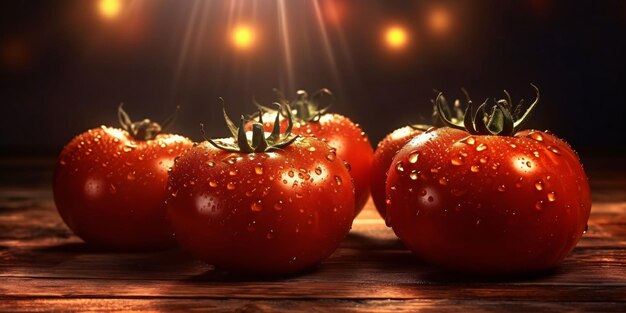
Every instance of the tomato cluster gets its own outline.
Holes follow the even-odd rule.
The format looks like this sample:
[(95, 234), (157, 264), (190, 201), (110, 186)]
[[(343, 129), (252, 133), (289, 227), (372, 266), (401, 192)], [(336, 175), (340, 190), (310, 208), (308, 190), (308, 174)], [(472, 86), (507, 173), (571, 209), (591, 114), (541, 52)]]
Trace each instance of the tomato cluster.
[(327, 113), (329, 106), (318, 108), (322, 98), (334, 99), (329, 90), (323, 89), (310, 95), (300, 90), (295, 100), (289, 102), (280, 91), (276, 109), (259, 105), (259, 113), (249, 120), (242, 116), (237, 126), (224, 111), (225, 121), (233, 137), (207, 140), (196, 144), (181, 136), (162, 132), (172, 118), (162, 126), (148, 119), (133, 123), (120, 105), (118, 112), (122, 129), (107, 127), (92, 129), (74, 138), (62, 151), (55, 170), (53, 192), (59, 213), (70, 229), (87, 243), (109, 249), (138, 251), (170, 248), (178, 244), (209, 264), (231, 271), (256, 275), (287, 275), (312, 268), (333, 253), (350, 230), (353, 221), (371, 194), (376, 208), (401, 241), (421, 259), (448, 270), (484, 274), (515, 274), (540, 271), (556, 266), (571, 252), (585, 230), (591, 207), (591, 197), (586, 175), (575, 152), (563, 141), (551, 133), (521, 129), (540, 97), (522, 114), (509, 98), (474, 107), (468, 95), (466, 111), (461, 111), (459, 100), (451, 110), (440, 93), (434, 102), (436, 117), (445, 126), (440, 128), (417, 125), (396, 129), (381, 141), (374, 152), (363, 130), (344, 115)]

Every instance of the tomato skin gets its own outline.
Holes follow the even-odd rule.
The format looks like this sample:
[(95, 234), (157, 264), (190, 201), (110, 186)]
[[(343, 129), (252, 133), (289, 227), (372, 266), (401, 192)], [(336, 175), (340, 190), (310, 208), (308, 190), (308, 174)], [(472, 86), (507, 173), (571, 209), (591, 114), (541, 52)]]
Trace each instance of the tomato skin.
[(63, 220), (75, 234), (89, 244), (100, 247), (117, 250), (151, 250), (169, 248), (175, 246), (175, 240), (165, 214), (166, 189), (168, 169), (174, 162), (174, 158), (191, 146), (192, 142), (185, 137), (168, 134), (159, 134), (154, 140), (142, 141), (134, 140), (126, 131), (103, 126), (88, 131), (79, 135), (66, 145), (60, 155), (56, 166), (53, 181), (53, 189), (55, 204)]
[[(369, 198), (370, 190), (370, 170), (374, 152), (367, 136), (359, 126), (343, 115), (327, 113), (321, 116), (318, 121), (302, 121), (294, 122), (293, 126), (292, 133), (303, 136), (309, 136), (317, 138), (325, 142), (336, 150), (337, 155), (350, 165), (350, 174), (354, 180), (355, 192), (355, 201), (356, 205), (355, 216), (360, 212)], [(264, 116), (264, 129), (268, 132), (272, 131), (275, 114), (266, 114)], [(288, 123), (286, 119), (281, 119), (281, 131), (286, 130)]]
[(378, 143), (377, 147), (374, 153), (370, 174), (370, 188), (373, 201), (381, 217), (385, 218), (386, 213), (385, 194), (385, 185), (388, 171), (394, 157), (399, 150), (414, 137), (424, 131), (416, 129), (406, 126), (395, 130)]
[(316, 139), (302, 137), (282, 150), (247, 154), (220, 150), (205, 142), (189, 150), (178, 159), (170, 174), (169, 183), (168, 213), (180, 244), (199, 258), (219, 268), (242, 273), (265, 276), (292, 274), (311, 268), (332, 254), (350, 230), (354, 213), (354, 195), (350, 174), (341, 160), (335, 156), (328, 145)]
[(584, 232), (591, 208), (591, 197), (586, 175), (576, 155), (565, 142), (545, 132), (525, 131), (512, 136), (471, 136), (463, 131), (447, 128), (442, 128), (417, 136), (398, 152), (389, 170), (386, 186), (387, 202), (387, 222), (402, 241), (423, 260), (452, 270), (482, 274), (518, 274), (546, 270), (559, 264), (572, 250)]

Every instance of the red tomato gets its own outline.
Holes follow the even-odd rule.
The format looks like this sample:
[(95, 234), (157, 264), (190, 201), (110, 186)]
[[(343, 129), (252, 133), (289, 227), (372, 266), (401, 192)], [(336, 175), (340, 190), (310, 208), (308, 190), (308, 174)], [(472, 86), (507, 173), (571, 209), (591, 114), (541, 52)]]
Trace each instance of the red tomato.
[[(168, 200), (168, 212), (180, 244), (201, 259), (222, 269), (263, 276), (291, 274), (313, 267), (331, 254), (349, 232), (354, 214), (354, 194), (350, 175), (340, 158), (336, 157), (334, 150), (322, 141), (308, 137), (299, 137), (289, 144), (280, 147), (270, 142), (266, 148), (253, 145), (244, 149), (237, 148), (233, 139), (215, 140), (223, 148), (218, 148), (207, 142), (202, 143), (182, 155), (176, 162), (170, 174), (169, 185), (171, 195)], [(252, 142), (263, 142), (263, 128), (257, 123)], [(288, 134), (280, 138), (287, 141)], [(236, 131), (241, 133), (243, 125)]]
[[(331, 94), (327, 89), (321, 89), (310, 97), (303, 91), (298, 92), (300, 97), (290, 103), (294, 112), (294, 124), (292, 132), (298, 135), (314, 137), (320, 139), (336, 149), (337, 156), (348, 163), (350, 167), (350, 173), (354, 181), (356, 210), (355, 215), (360, 212), (369, 198), (370, 178), (370, 169), (373, 156), (373, 150), (366, 134), (359, 126), (346, 117), (338, 114), (326, 113), (328, 107), (319, 110), (314, 101), (319, 93)], [(273, 127), (273, 115), (264, 114), (264, 127), (267, 132), (271, 131)], [(281, 130), (285, 130), (288, 123), (286, 119), (281, 119)]]
[[(387, 222), (402, 241), (421, 258), (436, 265), (458, 271), (489, 274), (516, 274), (544, 270), (558, 265), (572, 250), (584, 232), (591, 208), (591, 197), (586, 175), (577, 156), (565, 142), (548, 133), (536, 131), (521, 131), (512, 136), (507, 133), (496, 135), (476, 134), (476, 129), (471, 129), (472, 134), (462, 130), (443, 128), (418, 135), (398, 152), (389, 170), (386, 186), (387, 204)], [(481, 111), (470, 125), (484, 122)], [(515, 133), (515, 128), (505, 127), (501, 129)]]
[(388, 170), (396, 153), (415, 136), (422, 133), (424, 131), (408, 126), (406, 126), (395, 130), (379, 142), (374, 154), (370, 174), (370, 188), (373, 201), (381, 217), (385, 218), (386, 213), (385, 206), (385, 186)]
[[(168, 169), (173, 164), (174, 158), (193, 145), (188, 138), (170, 134), (141, 133), (153, 138), (146, 140), (136, 139), (126, 130), (102, 126), (88, 131), (77, 136), (64, 148), (59, 157), (54, 176), (53, 189), (56, 206), (61, 216), (69, 228), (78, 236), (90, 244), (111, 249), (132, 250), (146, 250), (168, 248), (176, 245), (165, 213), (165, 204)], [(154, 123), (144, 121), (133, 124), (144, 132), (148, 126), (159, 127)]]

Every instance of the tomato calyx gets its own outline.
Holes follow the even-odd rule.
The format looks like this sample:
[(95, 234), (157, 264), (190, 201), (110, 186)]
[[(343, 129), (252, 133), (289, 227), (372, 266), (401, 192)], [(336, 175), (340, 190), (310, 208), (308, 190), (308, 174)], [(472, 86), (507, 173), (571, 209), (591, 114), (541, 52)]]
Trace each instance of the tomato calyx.
[(487, 114), (489, 98), (482, 103), (476, 109), (466, 92), (467, 99), (467, 107), (461, 119), (458, 115), (457, 118), (450, 117), (450, 110), (442, 93), (438, 94), (435, 107), (437, 114), (445, 125), (452, 128), (463, 130), (475, 135), (490, 135), (511, 136), (520, 130), (531, 114), (539, 100), (540, 96), (538, 87), (533, 84), (530, 85), (536, 90), (536, 97), (533, 103), (530, 104), (524, 113), (520, 116), (522, 107), (524, 100), (522, 99), (517, 105), (513, 105), (510, 94), (504, 89), (505, 99), (495, 100), (491, 107), (491, 112)]
[[(271, 133), (266, 138), (263, 126), (263, 112), (261, 109), (258, 114), (258, 122), (252, 123), (252, 132), (250, 140), (245, 128), (246, 119), (242, 114), (238, 128), (226, 113), (225, 107), (223, 107), (223, 112), (224, 118), (233, 138), (219, 139), (215, 139), (207, 138), (204, 129), (204, 125), (200, 124), (203, 137), (212, 145), (216, 148), (232, 152), (251, 153), (255, 153), (284, 148), (294, 142), (299, 136), (291, 133), (293, 122), (290, 109), (288, 104), (276, 104), (280, 107), (276, 111), (276, 119)], [(284, 134), (280, 133), (279, 111), (286, 111), (288, 126)]]
[[(289, 104), (289, 109), (291, 114), (296, 121), (313, 122), (318, 122), (321, 116), (328, 112), (328, 111), (336, 99), (330, 90), (326, 88), (323, 88), (310, 95), (304, 90), (298, 90), (296, 93), (298, 98), (292, 101), (288, 101), (285, 95), (279, 89), (273, 89), (279, 99), (279, 103), (285, 104)], [(283, 106), (278, 110), (261, 105), (255, 101), (256, 106), (262, 111), (271, 112), (280, 112), (280, 114), (286, 117), (287, 113), (284, 106)], [(319, 100), (325, 96), (330, 99), (328, 103), (320, 109)]]
[(169, 126), (170, 126), (175, 119), (180, 107), (176, 106), (176, 111), (171, 115), (161, 124), (155, 122), (148, 119), (144, 119), (139, 121), (133, 122), (123, 108), (123, 102), (118, 107), (118, 119), (121, 126), (127, 132), (136, 140), (145, 141), (154, 139), (159, 134)]

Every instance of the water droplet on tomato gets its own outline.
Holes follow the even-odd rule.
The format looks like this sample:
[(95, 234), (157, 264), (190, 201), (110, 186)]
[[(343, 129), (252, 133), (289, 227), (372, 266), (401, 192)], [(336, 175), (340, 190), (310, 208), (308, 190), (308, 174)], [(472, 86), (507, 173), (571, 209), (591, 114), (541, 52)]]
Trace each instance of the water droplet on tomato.
[(499, 185), (497, 188), (497, 189), (499, 192), (503, 192), (506, 191), (506, 186), (502, 184), (503, 185)]
[(539, 180), (535, 183), (535, 186), (536, 190), (540, 191), (543, 190), (543, 181)]
[(480, 166), (478, 165), (472, 165), (470, 168), (471, 172), (472, 172), (476, 173), (480, 171)]
[(461, 142), (469, 145), (474, 145), (475, 143), (475, 138), (473, 136), (469, 136), (463, 139), (459, 141)]
[(135, 174), (136, 175), (135, 171), (131, 172), (128, 173), (126, 178), (128, 178), (126, 179), (132, 181), (136, 179), (136, 178)]
[(315, 173), (318, 175), (321, 175), (322, 173), (322, 169), (320, 167), (316, 167), (315, 169)]
[(214, 188), (218, 186), (218, 184), (215, 180), (212, 180), (209, 182), (209, 186)]
[(542, 142), (543, 140), (543, 138), (541, 134), (537, 132), (532, 132), (528, 134), (528, 137), (539, 142)]
[(416, 170), (412, 170), (409, 175), (410, 179), (415, 180), (417, 180), (419, 177), (419, 172)]
[(556, 147), (552, 146), (548, 146), (547, 149), (551, 151), (553, 153), (557, 155), (560, 155), (561, 154), (560, 150)]
[(459, 157), (453, 158), (451, 160), (451, 164), (455, 166), (459, 166), (463, 164), (464, 164), (462, 156), (457, 156)]
[(333, 161), (335, 159), (335, 155), (334, 154), (330, 154), (325, 157), (330, 161)]
[(250, 206), (251, 210), (257, 212), (262, 210), (262, 205), (261, 200), (257, 200), (257, 201), (251, 203)]
[(481, 157), (479, 160), (480, 163), (482, 164), (486, 164), (487, 162), (487, 157)]
[(215, 162), (211, 161), (207, 161), (206, 164), (210, 167), (211, 167), (215, 166)]
[(549, 202), (554, 202), (556, 200), (556, 196), (555, 192), (550, 192), (547, 194), (547, 198)]
[(280, 200), (274, 204), (274, 209), (278, 211), (282, 210), (283, 206), (283, 202), (284, 201)]
[(481, 143), (482, 144), (480, 144), (476, 147), (476, 151), (483, 151), (487, 149), (487, 146), (486, 145)]
[(300, 199), (304, 197), (303, 196), (301, 193), (296, 192), (295, 194), (296, 198)]
[(395, 167), (398, 172), (404, 172), (404, 168), (402, 162), (400, 161), (398, 162), (397, 163)]
[(435, 199), (431, 196), (429, 196), (427, 200), (429, 201), (427, 202), (433, 202), (434, 200)]
[(336, 182), (338, 186), (341, 186), (342, 185), (342, 181), (340, 177), (338, 176), (336, 176), (334, 177)]
[(160, 145), (161, 148), (165, 148), (168, 146), (163, 142), (161, 142)]
[(438, 182), (439, 182), (440, 185), (447, 185), (448, 183), (448, 179), (444, 177), (441, 177)]
[(542, 210), (543, 208), (543, 201), (541, 200), (539, 201), (537, 201), (535, 205), (535, 209), (538, 210)]
[(229, 176), (236, 176), (238, 174), (237, 170), (230, 170), (229, 172)]
[(255, 167), (255, 173), (258, 175), (262, 175), (263, 173), (263, 166), (262, 168), (261, 164), (257, 164)]
[(533, 154), (535, 157), (539, 158), (540, 155), (538, 151), (534, 151)]
[(417, 151), (413, 151), (408, 155), (408, 159), (407, 157), (409, 163), (416, 163), (419, 157), (419, 153)]
[(230, 182), (227, 183), (227, 189), (229, 190), (233, 190), (237, 187), (236, 186), (235, 182), (230, 181)]
[(274, 236), (273, 232), (275, 231), (271, 230), (266, 234), (266, 238), (269, 240), (273, 239)]
[(294, 171), (290, 170), (288, 173), (288, 176), (293, 178), (295, 174)]

